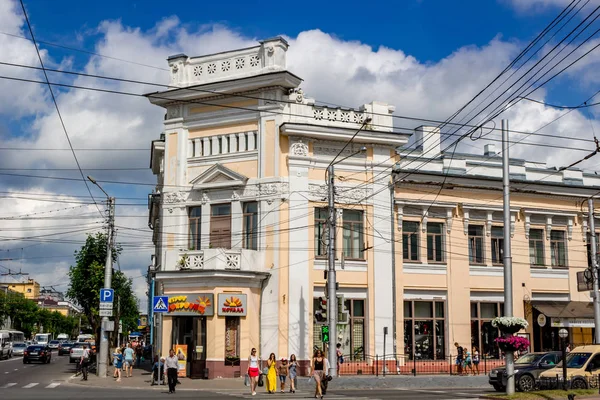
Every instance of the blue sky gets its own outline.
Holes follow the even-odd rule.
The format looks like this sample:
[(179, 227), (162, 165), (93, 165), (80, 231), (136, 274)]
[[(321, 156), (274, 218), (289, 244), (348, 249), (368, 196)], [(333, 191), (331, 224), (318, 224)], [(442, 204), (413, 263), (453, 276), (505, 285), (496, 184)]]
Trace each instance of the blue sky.
[[(257, 40), (282, 34), (289, 40), (288, 68), (304, 79), (302, 86), (307, 95), (321, 101), (355, 107), (376, 99), (396, 105), (396, 114), (444, 120), (490, 82), (569, 2), (564, 0), (407, 1), (288, 3), (231, 1), (227, 2), (104, 1), (100, 2), (24, 0), (38, 40), (78, 48), (114, 58), (97, 57), (44, 44), (40, 46), (47, 67), (160, 83), (170, 81), (165, 57), (182, 52), (192, 56), (254, 45)], [(0, 186), (10, 194), (0, 194), (0, 217), (40, 213), (45, 216), (58, 214), (62, 219), (45, 221), (13, 220), (0, 233), (0, 256), (18, 254), (24, 248), (24, 260), (0, 262), (0, 267), (26, 270), (45, 285), (55, 284), (66, 290), (65, 274), (73, 260), (71, 255), (87, 233), (97, 229), (96, 210), (91, 204), (71, 210), (53, 211), (77, 205), (71, 201), (90, 201), (70, 152), (39, 149), (69, 148), (45, 86), (0, 79)], [(164, 111), (142, 99), (70, 89), (59, 89), (58, 102), (74, 147), (96, 149), (133, 148), (127, 151), (76, 151), (85, 173), (96, 177), (110, 194), (117, 197), (118, 237), (129, 244), (120, 265), (134, 280), (139, 296), (145, 293), (144, 274), (152, 253), (147, 221), (146, 197), (155, 179), (147, 169), (150, 142), (161, 134)], [(534, 94), (537, 99), (559, 104), (577, 104), (600, 88), (600, 58), (597, 50), (575, 67)], [(30, 37), (17, 0), (0, 0), (0, 61), (36, 66), (40, 65), (31, 42), (10, 35)], [(548, 134), (591, 139), (593, 131), (600, 133), (596, 109), (574, 111), (543, 130)], [(565, 112), (525, 101), (506, 113), (514, 130), (533, 131)], [(144, 93), (158, 90), (155, 86), (114, 83), (50, 73), (51, 81)], [(535, 147), (517, 146), (512, 155), (560, 166), (583, 155), (568, 149), (551, 153), (535, 151)], [(38, 72), (0, 65), (0, 75), (39, 80), (43, 78)], [(592, 0), (572, 22), (573, 27), (600, 2)], [(396, 128), (413, 129), (419, 123), (408, 120), (396, 120)], [(481, 152), (484, 142), (466, 143), (465, 151)], [(41, 232), (55, 234), (50, 242), (36, 241)], [(38, 149), (29, 151), (5, 151), (2, 146)], [(5, 173), (39, 175), (45, 178), (1, 175)], [(597, 160), (591, 160), (585, 168), (600, 169)], [(158, 67), (147, 68), (115, 58)], [(114, 184), (105, 181), (135, 182), (140, 184)], [(539, 52), (543, 55), (557, 39)], [(81, 232), (68, 233), (79, 225)], [(93, 195), (102, 197), (96, 188)]]

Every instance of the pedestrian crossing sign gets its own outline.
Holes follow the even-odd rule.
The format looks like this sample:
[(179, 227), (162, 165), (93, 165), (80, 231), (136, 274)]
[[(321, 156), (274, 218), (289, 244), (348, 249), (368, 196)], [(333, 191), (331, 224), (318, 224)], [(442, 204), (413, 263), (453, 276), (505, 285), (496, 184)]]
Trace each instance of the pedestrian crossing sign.
[(166, 313), (168, 310), (168, 296), (157, 296), (153, 298), (153, 312), (158, 313)]

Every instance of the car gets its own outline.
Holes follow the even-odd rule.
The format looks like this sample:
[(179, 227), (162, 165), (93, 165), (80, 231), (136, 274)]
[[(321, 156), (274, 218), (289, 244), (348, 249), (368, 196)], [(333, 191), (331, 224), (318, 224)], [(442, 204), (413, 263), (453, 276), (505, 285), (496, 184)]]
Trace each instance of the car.
[[(576, 347), (567, 355), (566, 364), (567, 380), (570, 384), (571, 389), (582, 389), (597, 388), (597, 382), (596, 378), (600, 370), (600, 345), (586, 345)], [(551, 389), (562, 385), (563, 378), (562, 363), (559, 363), (556, 370), (543, 372), (540, 376), (540, 386), (544, 389), (548, 388)]]
[(77, 342), (79, 343), (74, 343), (69, 352), (69, 362), (72, 363), (76, 363), (80, 360), (83, 353), (83, 349), (86, 348), (92, 349), (90, 343), (84, 342)]
[(51, 363), (51, 349), (46, 345), (31, 345), (26, 348), (23, 354), (23, 363), (26, 364), (30, 363), (33, 361), (37, 361), (43, 363)]
[(59, 348), (60, 342), (59, 340), (52, 340), (48, 343), (48, 347), (52, 350), (57, 350)]
[[(562, 357), (561, 352), (534, 352), (525, 354), (516, 360), (514, 368), (515, 372), (515, 387), (518, 391), (527, 392), (535, 389), (538, 384), (538, 379), (541, 373), (553, 368), (558, 364)], [(503, 366), (502, 368), (495, 368), (491, 370), (488, 376), (489, 380), (489, 384), (493, 386), (496, 391), (504, 392), (506, 388), (506, 370)]]
[(24, 343), (14, 343), (12, 347), (12, 355), (15, 356), (23, 356), (25, 349), (26, 351), (27, 345)]
[(63, 355), (67, 355), (70, 354), (70, 351), (74, 344), (73, 342), (64, 342), (60, 344), (58, 348), (58, 354), (59, 356)]

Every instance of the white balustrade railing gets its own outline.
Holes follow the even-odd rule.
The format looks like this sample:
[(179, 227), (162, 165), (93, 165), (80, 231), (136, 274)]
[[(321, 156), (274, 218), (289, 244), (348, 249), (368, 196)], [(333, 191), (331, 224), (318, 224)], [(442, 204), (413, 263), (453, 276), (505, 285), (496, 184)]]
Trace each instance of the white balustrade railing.
[(176, 253), (177, 260), (176, 263), (176, 269), (185, 270), (229, 270), (256, 271), (260, 272), (264, 270), (264, 252), (244, 249), (225, 249), (218, 248), (214, 249), (180, 251)]
[(188, 142), (188, 158), (194, 158), (214, 156), (226, 154), (232, 154), (253, 151), (257, 149), (257, 131), (244, 132), (190, 139)]

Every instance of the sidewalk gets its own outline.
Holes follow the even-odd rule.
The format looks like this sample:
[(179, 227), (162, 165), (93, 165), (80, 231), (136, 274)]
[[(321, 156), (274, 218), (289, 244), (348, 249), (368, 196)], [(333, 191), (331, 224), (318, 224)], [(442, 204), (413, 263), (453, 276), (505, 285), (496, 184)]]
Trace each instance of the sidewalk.
[[(446, 375), (416, 376), (403, 376), (389, 375), (385, 377), (367, 376), (344, 376), (334, 379), (329, 385), (329, 389), (384, 389), (388, 388), (421, 389), (435, 388), (440, 389), (490, 389), (487, 376), (450, 376)], [(108, 388), (140, 389), (167, 390), (167, 386), (151, 386), (151, 372), (134, 368), (133, 377), (129, 378), (122, 377), (121, 382), (116, 382), (112, 376), (103, 379), (91, 374), (86, 382), (81, 382), (81, 376), (69, 378), (69, 383), (91, 387)], [(245, 389), (243, 377), (234, 379), (217, 379), (207, 380), (199, 379), (179, 378), (181, 384), (177, 386), (177, 390), (215, 391), (228, 390), (236, 391)], [(310, 390), (314, 387), (309, 381), (309, 377), (298, 377), (298, 390)]]

